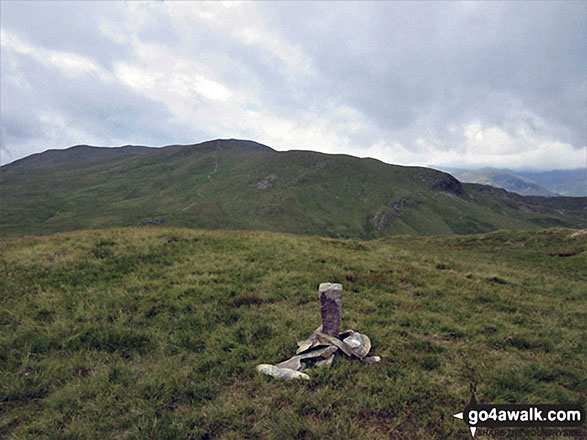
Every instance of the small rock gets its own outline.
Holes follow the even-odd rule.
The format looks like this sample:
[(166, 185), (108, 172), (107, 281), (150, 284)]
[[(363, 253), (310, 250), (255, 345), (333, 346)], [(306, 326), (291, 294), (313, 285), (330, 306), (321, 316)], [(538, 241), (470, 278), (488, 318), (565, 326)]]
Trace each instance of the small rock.
[(364, 361), (362, 362), (373, 364), (373, 363), (377, 363), (381, 361), (381, 357), (379, 356), (370, 356), (372, 357), (367, 357), (361, 360)]
[(309, 380), (310, 378), (307, 374), (287, 368), (280, 368), (276, 366), (267, 364), (261, 364), (256, 367), (258, 372), (269, 375), (276, 378), (283, 379), (302, 379)]
[(369, 352), (371, 348), (371, 342), (369, 338), (365, 335), (358, 332), (356, 332), (346, 338), (342, 341), (344, 342), (354, 349), (355, 353), (357, 353), (361, 359), (365, 357)]
[(574, 238), (583, 235), (587, 234), (587, 229), (582, 229), (584, 230), (577, 231), (570, 235), (571, 238)]
[(151, 218), (153, 219), (146, 220), (141, 223), (144, 225), (161, 225), (165, 223), (165, 220), (162, 218)]

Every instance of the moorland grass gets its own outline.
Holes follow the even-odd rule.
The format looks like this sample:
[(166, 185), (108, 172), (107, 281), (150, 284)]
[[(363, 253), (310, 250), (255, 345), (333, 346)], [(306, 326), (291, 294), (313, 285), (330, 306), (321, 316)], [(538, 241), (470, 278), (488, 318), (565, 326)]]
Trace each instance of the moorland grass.
[[(0, 241), (0, 437), (19, 439), (55, 438), (64, 439), (178, 439), (245, 438), (430, 439), (467, 438), (467, 425), (451, 416), (469, 403), (471, 383), (477, 386), (477, 400), (486, 403), (575, 403), (585, 397), (586, 338), (587, 236), (569, 237), (573, 231), (565, 229), (492, 233), (472, 236), (416, 237), (401, 236), (365, 242), (259, 232), (213, 231), (166, 228), (120, 228)], [(326, 280), (344, 284), (342, 325), (368, 334), (382, 362), (371, 366), (337, 356), (331, 369), (310, 371), (311, 381), (283, 382), (255, 373), (258, 363), (275, 363), (293, 355), (296, 341), (306, 338), (320, 323), (316, 286)], [(519, 438), (531, 438), (522, 431)]]

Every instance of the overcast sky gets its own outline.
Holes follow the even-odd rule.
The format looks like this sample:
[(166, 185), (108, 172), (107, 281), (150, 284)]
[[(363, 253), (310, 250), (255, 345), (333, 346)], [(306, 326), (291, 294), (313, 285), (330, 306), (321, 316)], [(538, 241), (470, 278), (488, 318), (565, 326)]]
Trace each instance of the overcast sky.
[(328, 2), (97, 2), (1, 1), (1, 126), (0, 155), (3, 164), (36, 152), (80, 144), (107, 146), (189, 144), (217, 138), (241, 138), (255, 140), (279, 150), (304, 149), (376, 158), (392, 164), (476, 168), (487, 166), (515, 169), (561, 169), (587, 166), (587, 2)]

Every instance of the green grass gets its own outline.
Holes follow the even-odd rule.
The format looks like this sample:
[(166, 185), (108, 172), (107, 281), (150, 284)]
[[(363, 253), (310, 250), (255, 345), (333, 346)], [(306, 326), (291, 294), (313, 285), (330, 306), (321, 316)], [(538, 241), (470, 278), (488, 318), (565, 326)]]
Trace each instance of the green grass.
[[(468, 438), (465, 423), (452, 417), (470, 401), (469, 384), (477, 383), (477, 400), (486, 403), (575, 403), (586, 396), (586, 344), (587, 236), (570, 238), (572, 230), (554, 229), (443, 237), (393, 237), (370, 241), (342, 240), (264, 232), (212, 231), (168, 228), (120, 228), (0, 241), (0, 437), (19, 439), (111, 439), (312, 438), (427, 439)], [(316, 287), (326, 281), (344, 284), (342, 327), (366, 332), (382, 362), (371, 366), (337, 356), (331, 369), (310, 372), (311, 381), (284, 382), (255, 373), (256, 364), (283, 361), (295, 352), (296, 342), (308, 336), (321, 322)]]

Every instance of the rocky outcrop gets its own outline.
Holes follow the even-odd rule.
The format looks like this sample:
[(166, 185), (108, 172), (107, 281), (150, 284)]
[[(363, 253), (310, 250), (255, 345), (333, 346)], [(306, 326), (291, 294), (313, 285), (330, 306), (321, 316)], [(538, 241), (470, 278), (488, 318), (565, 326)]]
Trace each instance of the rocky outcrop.
[(377, 229), (382, 230), (386, 228), (391, 225), (392, 221), (396, 219), (401, 217), (401, 213), (391, 214), (386, 213), (382, 212), (377, 212), (372, 219), (372, 223), (374, 224)]
[(413, 207), (417, 206), (423, 202), (418, 200), (411, 201), (407, 199), (399, 198), (401, 199), (394, 200), (387, 203), (387, 206), (391, 208), (409, 207)]
[(265, 190), (271, 188), (274, 181), (275, 180), (277, 179), (277, 175), (273, 174), (271, 174), (265, 179), (258, 183), (256, 187), (260, 190)]
[(441, 179), (433, 184), (429, 188), (432, 190), (445, 192), (451, 194), (458, 196), (463, 196), (464, 192), (462, 185), (457, 179), (452, 176), (448, 174), (443, 174)]

